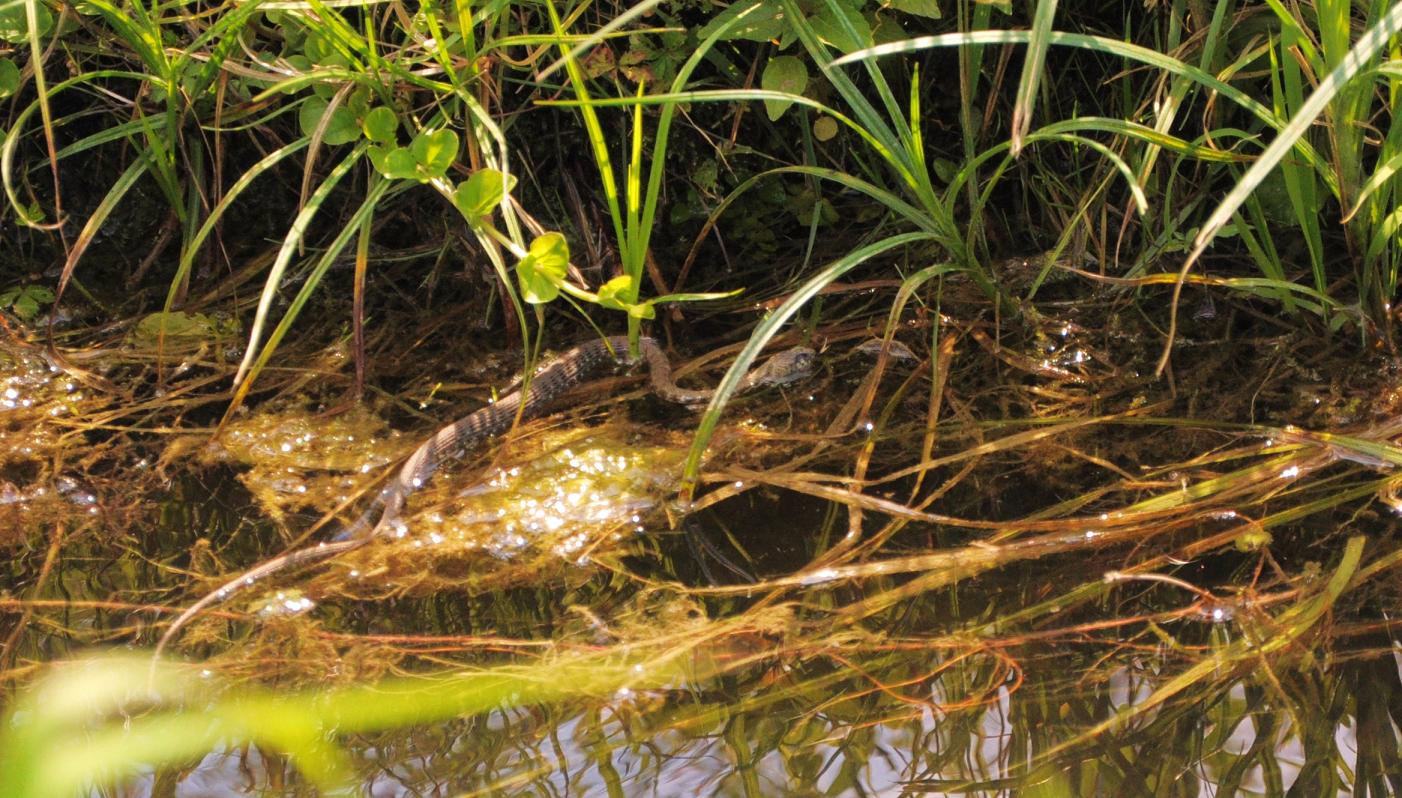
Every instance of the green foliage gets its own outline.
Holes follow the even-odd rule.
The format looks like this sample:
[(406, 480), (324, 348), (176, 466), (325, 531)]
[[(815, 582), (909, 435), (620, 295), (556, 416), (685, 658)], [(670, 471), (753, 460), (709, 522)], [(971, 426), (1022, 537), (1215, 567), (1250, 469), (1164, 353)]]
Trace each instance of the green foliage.
[(917, 16), (938, 19), (944, 17), (938, 0), (891, 0), (890, 7), (898, 11)]
[[(768, 91), (782, 93), (803, 94), (808, 82), (807, 68), (803, 61), (793, 56), (777, 56), (768, 61), (761, 76), (761, 87)], [(791, 104), (791, 102), (777, 99), (766, 99), (765, 104), (767, 115), (771, 121), (777, 120)]]
[[(423, 183), (443, 177), (456, 158), (459, 142), (457, 134), (449, 129), (425, 130), (416, 135), (407, 147), (380, 145), (370, 146), (367, 153), (370, 161), (381, 174), (389, 179), (414, 180)], [(357, 138), (360, 128), (355, 125)]]
[(331, 146), (349, 143), (358, 140), (361, 135), (361, 129), (353, 111), (345, 107), (338, 107), (331, 109), (327, 101), (318, 97), (312, 97), (305, 101), (299, 110), (299, 122), (302, 133), (309, 137), (313, 136), (317, 131), (321, 131), (321, 142)]
[(32, 7), (36, 23), (33, 31), (35, 35), (41, 37), (46, 35), (52, 30), (53, 14), (48, 6), (36, 0), (4, 0), (0, 5), (0, 39), (12, 43), (21, 43), (26, 41), (30, 35), (31, 31), (28, 15), (28, 7)]
[[(155, 263), (170, 278), (163, 308), (138, 322), (130, 340), (145, 345), (242, 335), (245, 327), (188, 308), (197, 260), (226, 249), (214, 241), (235, 203), (255, 204), (280, 185), (297, 186), (264, 273), (233, 404), (244, 398), (334, 264), (357, 241), (356, 288), (365, 291), (365, 251), (380, 222), (433, 206), (455, 210), (506, 293), (524, 342), (537, 341), (545, 304), (565, 300), (622, 314), (634, 335), (660, 304), (711, 299), (730, 293), (644, 295), (644, 267), (657, 236), (705, 221), (697, 246), (717, 223), (757, 263), (743, 277), (776, 296), (702, 417), (686, 475), (694, 482), (726, 401), (769, 341), (835, 282), (864, 269), (901, 285), (889, 326), (915, 291), (957, 274), (973, 281), (999, 323), (1022, 309), (987, 266), (993, 251), (1049, 236), (1063, 249), (1077, 236), (1097, 238), (1109, 274), (1160, 286), (1183, 280), (1212, 241), (1238, 256), (1211, 284), (1342, 326), (1386, 332), (1402, 269), (1402, 127), (1395, 118), (1402, 78), (1396, 55), (1402, 7), (1383, 3), (1139, 4), (1096, 31), (1093, 11), (1045, 1), (1027, 5), (951, 0), (755, 0), (672, 9), (647, 3), (608, 19), (612, 7), (504, 4), (232, 4), (199, 8), (89, 0), (73, 7), (82, 24), (55, 25), (57, 4), (11, 0), (0, 5), (0, 38), (14, 45), (0, 63), (0, 97), (14, 98), (0, 144), (8, 223), (53, 237), (65, 258), (57, 287), (17, 284), (0, 293), (0, 307), (32, 321), (61, 294), (101, 231), (143, 186), (155, 186), (176, 223), (178, 255)], [(352, 731), (621, 686), (624, 662), (592, 658), (562, 680), (559, 668), (484, 671), (492, 687), (463, 700), (463, 682), (392, 684), (325, 695), (214, 697), (187, 673), (164, 671), (158, 705), (119, 729), (134, 671), (122, 662), (85, 669), (87, 683), (45, 679), (0, 729), (0, 783), (20, 796), (74, 792), (107, 775), (204, 751), (217, 741), (257, 739), (291, 753), (315, 784), (333, 790), (345, 782), (346, 763), (323, 729)], [(579, 282), (564, 235), (527, 224), (518, 210), (557, 188), (535, 156), (549, 147), (588, 147), (621, 263), (596, 287)], [(101, 162), (104, 189), (65, 206), (60, 174)], [(784, 223), (808, 229), (810, 253), (822, 242), (824, 262), (789, 268), (802, 252)], [(1396, 446), (1341, 437), (1331, 442), (1392, 464)], [(1023, 65), (1014, 93), (1006, 89), (1001, 49)], [(1245, 549), (1271, 543), (1265, 531), (1236, 538)], [(697, 149), (668, 161), (674, 134)], [(1322, 608), (1280, 620), (1308, 628)], [(554, 75), (540, 60), (557, 51), (566, 72)], [(734, 290), (737, 279), (718, 269), (705, 277)], [(924, 25), (933, 35), (907, 40), (902, 25)], [(542, 220), (564, 218), (558, 207), (530, 208)], [(84, 768), (60, 770), (76, 744)], [(513, 197), (522, 173), (542, 185)], [(1345, 572), (1354, 571), (1360, 544), (1348, 543)], [(568, 144), (542, 141), (557, 122)], [(704, 103), (719, 129), (690, 114)], [(1235, 645), (1223, 650), (1249, 660), (1260, 653)]]
[(674, 652), (624, 658), (607, 653), (480, 669), (469, 675), (424, 676), (331, 690), (273, 694), (250, 686), (231, 690), (193, 668), (123, 656), (93, 657), (54, 671), (33, 685), (4, 717), (0, 732), (0, 783), (8, 798), (47, 798), (83, 794), (95, 784), (109, 783), (157, 765), (177, 764), (222, 745), (253, 742), (269, 746), (291, 757), (304, 777), (327, 793), (352, 788), (352, 773), (348, 759), (326, 732), (331, 728), (344, 735), (426, 723), (516, 706), (602, 695), (624, 688), (658, 688), (684, 673)]
[(468, 180), (458, 186), (453, 197), (454, 204), (472, 227), (477, 228), (487, 224), (491, 216), (501, 204), (516, 182), (514, 176), (507, 176), (494, 169), (484, 169), (474, 172)]
[(43, 306), (53, 302), (55, 298), (54, 292), (46, 287), (32, 284), (12, 287), (0, 293), (0, 308), (8, 308), (17, 316), (26, 321), (35, 319)]
[(384, 106), (377, 106), (367, 112), (362, 121), (362, 130), (367, 139), (378, 144), (393, 144), (396, 140), (399, 121), (391, 109)]
[(569, 260), (568, 246), (562, 234), (548, 233), (533, 240), (527, 254), (518, 263), (516, 269), (523, 297), (530, 304), (547, 304), (557, 297), (564, 282)]
[(17, 92), (20, 86), (20, 72), (18, 67), (12, 60), (5, 58), (0, 58), (0, 98), (8, 97)]

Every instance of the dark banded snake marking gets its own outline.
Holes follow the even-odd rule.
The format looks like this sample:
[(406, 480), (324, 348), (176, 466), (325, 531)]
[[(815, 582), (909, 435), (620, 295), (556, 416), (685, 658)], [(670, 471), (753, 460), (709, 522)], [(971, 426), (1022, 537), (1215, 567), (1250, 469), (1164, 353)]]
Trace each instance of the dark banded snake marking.
[[(359, 548), (382, 534), (399, 517), (410, 495), (424, 485), (442, 464), (459, 458), (480, 444), (510, 429), (516, 422), (540, 415), (557, 399), (607, 365), (627, 360), (628, 338), (616, 336), (581, 343), (540, 367), (528, 382), (524, 391), (519, 390), (438, 430), (408, 457), (393, 480), (381, 491), (369, 508), (355, 521), (339, 532), (332, 540), (299, 549), (257, 565), (197, 601), (176, 618), (155, 647), (157, 657), (181, 629), (201, 611), (282, 570), (319, 561)], [(807, 378), (815, 368), (816, 354), (811, 348), (797, 347), (776, 354), (746, 374), (738, 388), (737, 394), (764, 386), (783, 385)], [(672, 402), (691, 405), (710, 401), (715, 391), (684, 389), (674, 383), (671, 366), (659, 344), (653, 338), (639, 338), (640, 352), (648, 367), (651, 387), (659, 397)]]

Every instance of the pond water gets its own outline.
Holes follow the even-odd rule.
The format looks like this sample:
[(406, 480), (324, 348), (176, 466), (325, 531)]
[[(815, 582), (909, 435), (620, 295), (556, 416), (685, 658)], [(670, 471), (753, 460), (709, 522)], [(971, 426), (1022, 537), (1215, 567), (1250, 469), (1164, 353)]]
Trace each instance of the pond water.
[[(217, 731), (240, 700), (314, 713), (330, 770), (269, 740), (214, 733), (170, 765), (137, 758), (134, 772), (92, 782), (91, 796), (375, 795), (1381, 795), (1402, 792), (1402, 560), (1396, 528), (1402, 482), (1397, 368), (1379, 355), (1311, 359), (1289, 336), (1244, 335), (1220, 318), (1181, 344), (1169, 380), (1149, 377), (1160, 339), (1070, 314), (1003, 331), (979, 321), (921, 318), (896, 331), (897, 350), (863, 343), (883, 329), (858, 323), (816, 332), (824, 366), (810, 382), (742, 397), (729, 408), (703, 466), (704, 487), (689, 507), (679, 503), (679, 478), (698, 416), (650, 397), (637, 374), (606, 377), (436, 476), (380, 539), (336, 558), (253, 582), (200, 615), (174, 638), (175, 677), (75, 722), (74, 740), (138, 739), (151, 717), (203, 718)], [(347, 412), (335, 402), (346, 357), (333, 346), (265, 378), (264, 394), (214, 432), (227, 399), (228, 362), (212, 348), (183, 353), (186, 368), (161, 370), (145, 343), (129, 338), (58, 360), (15, 340), (0, 357), (0, 500), (7, 573), (0, 596), (3, 662), (19, 729), (44, 705), (26, 703), (48, 664), (114, 645), (144, 654), (181, 609), (246, 568), (329, 536), (368, 505), (376, 482), (428, 434), (510, 381), (511, 359), (464, 356), (460, 375), (417, 381)], [(734, 347), (678, 371), (695, 385), (714, 384)], [(487, 682), (505, 688), (465, 703), (444, 684), (474, 691)], [(309, 776), (343, 786), (320, 794)]]

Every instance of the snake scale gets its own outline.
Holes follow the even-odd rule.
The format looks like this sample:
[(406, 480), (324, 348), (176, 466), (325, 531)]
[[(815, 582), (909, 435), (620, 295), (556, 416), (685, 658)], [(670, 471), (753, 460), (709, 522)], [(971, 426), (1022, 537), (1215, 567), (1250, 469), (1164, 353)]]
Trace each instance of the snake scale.
[[(365, 545), (396, 521), (410, 495), (425, 484), (442, 463), (462, 457), (469, 449), (510, 429), (518, 421), (538, 416), (557, 399), (604, 366), (627, 360), (628, 338), (614, 335), (580, 344), (539, 368), (522, 389), (510, 394), (492, 404), (439, 429), (409, 456), (392, 482), (381, 491), (369, 509), (330, 541), (294, 551), (263, 563), (239, 575), (187, 608), (170, 626), (155, 647), (157, 656), (185, 624), (200, 612), (268, 576), (285, 569), (330, 558)], [(788, 384), (808, 377), (814, 369), (816, 354), (811, 348), (797, 347), (780, 352), (746, 374), (739, 385), (737, 394), (763, 386)], [(648, 366), (651, 388), (660, 398), (684, 405), (710, 401), (715, 391), (682, 389), (673, 382), (671, 366), (659, 344), (653, 338), (639, 338), (639, 349)], [(379, 509), (378, 521), (371, 523)]]

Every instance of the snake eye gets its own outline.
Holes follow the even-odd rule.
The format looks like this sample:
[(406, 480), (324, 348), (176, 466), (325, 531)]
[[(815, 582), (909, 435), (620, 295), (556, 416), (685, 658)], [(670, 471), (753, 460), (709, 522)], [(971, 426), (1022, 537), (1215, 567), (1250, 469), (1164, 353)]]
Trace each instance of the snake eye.
[(807, 376), (815, 370), (816, 364), (816, 354), (810, 351), (806, 351), (799, 354), (796, 360), (795, 366), (795, 370), (803, 376)]

